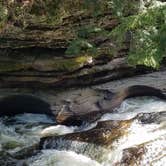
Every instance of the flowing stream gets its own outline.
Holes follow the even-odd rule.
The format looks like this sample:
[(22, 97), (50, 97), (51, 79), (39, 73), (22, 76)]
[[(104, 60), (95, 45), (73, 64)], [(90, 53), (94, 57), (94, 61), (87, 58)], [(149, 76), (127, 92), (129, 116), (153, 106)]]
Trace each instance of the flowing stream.
[[(74, 141), (60, 140), (53, 145), (51, 149), (46, 149), (43, 144), (43, 150), (33, 156), (26, 159), (26, 165), (35, 166), (106, 166), (123, 165), (127, 164), (145, 166), (149, 165), (160, 166), (164, 166), (166, 162), (166, 102), (157, 98), (143, 97), (138, 98), (127, 99), (112, 113), (103, 115), (99, 121), (106, 121), (110, 120), (117, 121), (122, 121), (131, 120), (131, 124), (124, 132), (128, 134), (122, 134), (118, 139), (113, 141), (110, 148), (107, 148), (90, 143)], [(98, 122), (80, 127), (73, 126), (69, 127), (61, 125), (56, 125), (50, 118), (45, 115), (23, 114), (11, 118), (7, 117), (0, 118), (0, 153), (5, 152), (12, 155), (19, 152), (21, 150), (38, 143), (41, 137), (56, 135), (61, 135), (91, 129), (95, 127)], [(134, 161), (129, 163), (129, 159)], [(136, 150), (138, 154), (134, 154)], [(2, 162), (0, 158), (0, 166)]]

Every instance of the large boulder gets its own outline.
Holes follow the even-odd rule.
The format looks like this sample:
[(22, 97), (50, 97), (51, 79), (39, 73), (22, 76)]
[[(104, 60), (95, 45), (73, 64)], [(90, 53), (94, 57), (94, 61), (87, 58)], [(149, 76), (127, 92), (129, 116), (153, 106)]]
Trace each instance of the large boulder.
[(166, 98), (165, 94), (163, 94), (161, 90), (151, 87), (143, 85), (134, 85), (136, 86), (132, 86), (125, 88), (111, 96), (111, 98), (107, 99), (102, 99), (97, 102), (96, 107), (95, 106), (93, 110), (92, 104), (91, 109), (89, 112), (88, 105), (89, 103), (87, 102), (85, 106), (87, 107), (83, 107), (76, 112), (74, 109), (74, 107), (72, 108), (71, 106), (69, 109), (60, 111), (57, 115), (56, 118), (57, 122), (61, 124), (70, 125), (81, 125), (84, 121), (84, 123), (87, 122), (88, 123), (93, 122), (99, 119), (103, 114), (112, 112), (115, 108), (119, 107), (120, 105), (125, 99), (133, 97), (146, 96), (155, 96), (165, 100)]

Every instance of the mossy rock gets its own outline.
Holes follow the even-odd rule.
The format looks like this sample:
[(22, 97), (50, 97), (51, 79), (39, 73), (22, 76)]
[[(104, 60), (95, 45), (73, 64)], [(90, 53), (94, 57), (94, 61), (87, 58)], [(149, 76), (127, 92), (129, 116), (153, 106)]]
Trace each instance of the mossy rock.
[(32, 67), (34, 69), (40, 71), (64, 71), (68, 72), (76, 70), (82, 67), (87, 64), (91, 63), (92, 59), (92, 57), (90, 56), (80, 56), (78, 57), (69, 58), (63, 59), (65, 58), (58, 59), (54, 58), (50, 59), (46, 58), (48, 59), (40, 59), (36, 60)]
[(29, 68), (30, 66), (30, 64), (26, 63), (21, 62), (23, 63), (17, 62), (0, 62), (0, 70), (1, 74), (3, 72), (10, 72), (14, 71), (25, 70)]
[(37, 71), (45, 72), (54, 71), (59, 71), (68, 72), (76, 70), (92, 62), (92, 57), (90, 56), (84, 55), (86, 56), (81, 56), (70, 58), (63, 58), (51, 57), (47, 57), (47, 56), (43, 58), (42, 57), (38, 57), (33, 63), (32, 61), (26, 62), (26, 60), (18, 61), (12, 61), (14, 60), (0, 62), (0, 71), (1, 73), (6, 72), (25, 71), (29, 69), (33, 69)]
[(1, 31), (4, 27), (7, 21), (8, 14), (7, 11), (6, 7), (5, 7), (0, 4), (0, 33)]

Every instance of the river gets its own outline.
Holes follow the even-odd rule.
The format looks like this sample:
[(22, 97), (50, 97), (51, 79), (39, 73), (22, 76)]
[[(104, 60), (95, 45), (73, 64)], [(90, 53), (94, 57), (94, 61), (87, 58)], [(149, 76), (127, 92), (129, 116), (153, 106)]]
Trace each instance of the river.
[[(103, 115), (99, 121), (131, 121), (129, 126), (125, 129), (125, 133), (112, 142), (109, 148), (103, 147), (92, 143), (64, 140), (57, 142), (55, 142), (56, 146), (53, 145), (52, 148), (45, 148), (45, 144), (42, 149), (36, 154), (18, 162), (23, 165), (38, 166), (98, 166), (133, 165), (146, 166), (150, 165), (157, 166), (164, 166), (166, 162), (166, 102), (157, 98), (147, 97), (137, 97), (139, 98), (128, 99), (123, 102), (120, 107), (115, 110), (111, 113)], [(41, 137), (51, 136), (52, 135), (61, 135), (69, 133), (80, 132), (84, 130), (88, 130), (93, 128), (96, 126), (97, 122), (79, 127), (73, 126), (69, 127), (61, 125), (56, 125), (53, 120), (45, 115), (35, 114), (24, 114), (11, 117), (6, 117), (0, 118), (0, 154), (4, 153), (4, 152), (13, 156), (22, 150), (39, 143)], [(4, 164), (3, 158), (0, 158), (0, 165)]]

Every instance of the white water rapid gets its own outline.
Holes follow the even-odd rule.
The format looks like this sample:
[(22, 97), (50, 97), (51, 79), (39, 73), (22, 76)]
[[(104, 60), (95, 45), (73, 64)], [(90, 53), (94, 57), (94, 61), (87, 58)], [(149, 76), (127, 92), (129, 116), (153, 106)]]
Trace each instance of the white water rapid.
[[(101, 147), (97, 147), (95, 144), (91, 145), (88, 143), (84, 143), (75, 141), (63, 142), (59, 142), (58, 149), (45, 149), (41, 150), (38, 154), (32, 157), (28, 158), (26, 162), (31, 166), (105, 166), (124, 165), (121, 163), (125, 160), (124, 154), (130, 157), (130, 149), (137, 148), (140, 154), (144, 154), (139, 158), (135, 158), (133, 165), (146, 166), (150, 165), (157, 166), (164, 166), (166, 162), (166, 102), (163, 101), (157, 98), (143, 97), (138, 98), (128, 99), (123, 102), (120, 107), (116, 109), (113, 113), (103, 115), (99, 121), (114, 120), (114, 121), (118, 120), (122, 121), (132, 119), (132, 123), (126, 130), (127, 134), (123, 135), (113, 142), (110, 149), (106, 149)], [(24, 115), (18, 115), (12, 118), (5, 117), (0, 119), (0, 151), (4, 151), (13, 154), (19, 151), (24, 148), (32, 145), (38, 143), (41, 137), (57, 135), (61, 135), (78, 131), (83, 130), (87, 130), (92, 128), (96, 126), (97, 122), (85, 127), (86, 128), (81, 127), (81, 128), (75, 126), (69, 127), (61, 125), (55, 125), (53, 121), (48, 117), (44, 115), (22, 114)], [(142, 114), (146, 114), (147, 113), (162, 113), (162, 116), (157, 117), (156, 114), (147, 122), (149, 114), (145, 115), (143, 123), (136, 117)]]

